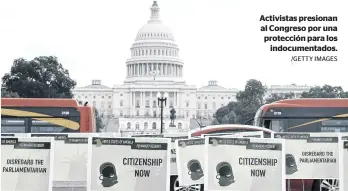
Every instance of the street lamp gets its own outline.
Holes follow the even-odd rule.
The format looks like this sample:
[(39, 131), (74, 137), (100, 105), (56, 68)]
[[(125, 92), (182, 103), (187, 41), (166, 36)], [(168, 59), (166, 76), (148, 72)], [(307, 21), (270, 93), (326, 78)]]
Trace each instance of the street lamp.
[(51, 82), (50, 81), (46, 81), (46, 83), (48, 86), (48, 98), (51, 98)]
[(150, 73), (154, 78), (155, 81), (155, 77), (161, 72), (158, 70), (152, 70), (151, 72), (150, 70)]
[(161, 121), (161, 135), (163, 132), (163, 109), (165, 105), (166, 107), (166, 103), (168, 95), (166, 91), (166, 94), (165, 92), (163, 98), (160, 92), (157, 93), (158, 103), (159, 108), (160, 106), (161, 111), (160, 115)]

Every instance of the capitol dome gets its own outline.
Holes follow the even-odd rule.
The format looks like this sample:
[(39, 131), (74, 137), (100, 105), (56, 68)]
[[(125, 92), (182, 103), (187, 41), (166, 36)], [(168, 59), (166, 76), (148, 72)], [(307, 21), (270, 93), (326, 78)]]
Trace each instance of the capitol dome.
[(168, 81), (166, 80), (182, 81), (183, 73), (183, 63), (179, 56), (179, 49), (175, 41), (174, 36), (170, 28), (164, 24), (160, 19), (159, 11), (160, 9), (156, 1), (154, 1), (150, 9), (151, 13), (150, 19), (148, 21), (138, 32), (134, 43), (131, 48), (131, 57), (127, 61), (127, 81), (142, 80), (151, 80), (155, 79)]
[(147, 24), (144, 25), (138, 32), (136, 37), (136, 41), (141, 40), (168, 40), (175, 41), (171, 30), (168, 26), (164, 25), (160, 19), (159, 12), (160, 8), (155, 0), (150, 10), (151, 10), (151, 15), (150, 19)]

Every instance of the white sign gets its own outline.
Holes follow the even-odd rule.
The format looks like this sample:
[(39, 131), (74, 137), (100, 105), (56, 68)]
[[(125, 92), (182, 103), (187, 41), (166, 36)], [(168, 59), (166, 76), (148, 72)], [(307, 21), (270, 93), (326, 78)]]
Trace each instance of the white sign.
[(244, 191), (285, 191), (284, 154), (284, 141), (280, 140), (264, 138), (235, 138), (223, 136), (217, 137), (210, 136), (205, 138), (205, 173), (206, 173), (204, 182), (206, 190), (213, 191), (223, 190)]
[(1, 191), (52, 191), (53, 166), (53, 155), (54, 149), (53, 138), (40, 138), (18, 137), (1, 137), (1, 164), (2, 168), (1, 185)]
[(180, 184), (186, 186), (196, 184), (204, 184), (204, 173), (205, 175), (204, 168), (204, 144), (205, 138), (192, 138), (190, 139), (175, 140), (176, 151), (177, 163), (178, 173), (178, 177)]
[(55, 169), (53, 177), (53, 187), (57, 188), (64, 187), (86, 187), (87, 176), (88, 138), (88, 134), (72, 133), (67, 134), (61, 133), (57, 134), (49, 133), (51, 134), (39, 133), (33, 133), (29, 136), (34, 137), (53, 137), (55, 141), (54, 148), (55, 152), (54, 159), (54, 169)]
[(87, 191), (107, 191), (111, 190), (134, 191), (148, 191), (149, 187), (153, 191), (165, 191), (170, 189), (170, 139), (160, 138), (127, 138), (89, 137), (93, 144), (89, 144), (89, 156), (88, 181)]
[(171, 139), (171, 158), (170, 163), (171, 161), (171, 167), (170, 171), (171, 175), (178, 175), (177, 158), (175, 143), (176, 140), (187, 139), (188, 139), (188, 136), (171, 136), (166, 137)]
[(177, 158), (176, 153), (175, 140), (186, 139), (188, 139), (188, 136), (184, 136), (179, 134), (171, 135), (172, 134), (162, 135), (156, 134), (152, 135), (146, 134), (142, 134), (144, 135), (132, 135), (132, 137), (150, 137), (161, 138), (165, 137), (166, 138), (170, 138), (171, 140), (171, 157), (170, 161), (171, 163), (170, 174), (173, 175), (178, 175), (177, 164)]
[[(342, 159), (343, 165), (342, 176), (341, 181), (343, 182), (342, 186), (343, 184), (343, 191), (348, 191), (348, 139), (345, 139), (343, 142), (343, 161)], [(344, 137), (347, 138), (348, 138), (348, 137)], [(343, 140), (343, 137), (342, 138)]]
[(274, 139), (281, 138), (285, 139), (286, 143), (286, 152), (285, 156), (286, 160), (286, 179), (339, 179), (339, 149), (340, 135), (336, 133), (274, 133)]

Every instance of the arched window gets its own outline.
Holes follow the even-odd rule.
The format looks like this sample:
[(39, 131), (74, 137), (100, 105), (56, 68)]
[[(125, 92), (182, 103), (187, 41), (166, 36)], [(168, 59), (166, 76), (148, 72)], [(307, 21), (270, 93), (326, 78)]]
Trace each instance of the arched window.
[(136, 123), (136, 129), (139, 129), (140, 126), (139, 123)]
[(182, 123), (178, 123), (178, 129), (182, 129)]
[(160, 50), (158, 50), (158, 55), (160, 55)]
[(129, 121), (127, 124), (127, 129), (131, 129), (131, 123)]
[(152, 129), (156, 129), (157, 127), (156, 128), (156, 123), (154, 121), (152, 124)]
[(147, 130), (148, 128), (148, 123), (146, 121), (144, 124), (144, 130)]

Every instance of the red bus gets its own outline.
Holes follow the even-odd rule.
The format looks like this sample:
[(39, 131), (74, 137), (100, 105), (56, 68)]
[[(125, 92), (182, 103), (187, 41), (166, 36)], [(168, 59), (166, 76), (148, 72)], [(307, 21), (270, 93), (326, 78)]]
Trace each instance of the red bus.
[(348, 132), (348, 99), (327, 99), (319, 98), (317, 99), (295, 99), (283, 100), (268, 104), (262, 106), (257, 112), (254, 119), (254, 125), (267, 128), (277, 132)]
[[(282, 100), (269, 104), (263, 105), (257, 112), (254, 119), (254, 125), (257, 126), (266, 128), (276, 132), (348, 132), (348, 99), (338, 98), (335, 99), (331, 98), (313, 98), (309, 99), (294, 99)], [(303, 180), (302, 183), (307, 190), (314, 191), (330, 191), (338, 187), (338, 180)], [(290, 180), (299, 184), (299, 182), (295, 180)], [(328, 187), (335, 187), (333, 188), (326, 188)]]
[(95, 132), (96, 129), (94, 113), (94, 109), (89, 106), (79, 105), (75, 99), (63, 99), (41, 98), (1, 98), (1, 133), (58, 133), (63, 132), (67, 133), (88, 132)]

